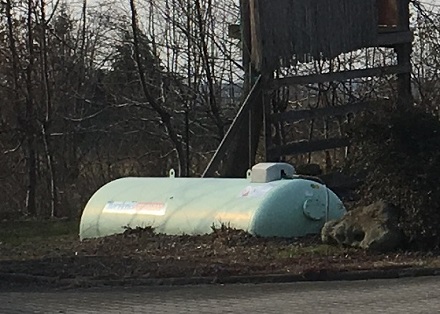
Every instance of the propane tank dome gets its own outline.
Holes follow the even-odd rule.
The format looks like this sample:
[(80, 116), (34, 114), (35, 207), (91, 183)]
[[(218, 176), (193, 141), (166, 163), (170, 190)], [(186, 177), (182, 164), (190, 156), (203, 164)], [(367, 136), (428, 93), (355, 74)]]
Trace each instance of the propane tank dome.
[(174, 235), (185, 234), (204, 234), (212, 232), (211, 225), (229, 224), (233, 228), (241, 229), (262, 237), (296, 237), (319, 233), (326, 220), (341, 218), (346, 212), (343, 203), (332, 191), (322, 184), (296, 176), (294, 167), (285, 163), (262, 163), (254, 166), (246, 178), (240, 179), (208, 178), (175, 178), (172, 172), (168, 178), (153, 178), (131, 177), (115, 180), (103, 186), (91, 197), (82, 214), (80, 225), (80, 239), (101, 237), (121, 233), (128, 227), (153, 227), (159, 233)]
[(252, 167), (251, 174), (251, 183), (267, 183), (272, 181), (279, 180), (287, 176), (289, 177), (293, 176), (296, 172), (295, 173), (295, 169), (292, 165), (285, 163), (260, 163)]

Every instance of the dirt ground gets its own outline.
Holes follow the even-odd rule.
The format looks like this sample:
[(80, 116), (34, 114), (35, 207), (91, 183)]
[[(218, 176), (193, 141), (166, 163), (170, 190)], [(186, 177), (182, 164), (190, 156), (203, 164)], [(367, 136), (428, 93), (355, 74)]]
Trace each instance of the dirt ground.
[(335, 272), (356, 270), (421, 267), (440, 267), (440, 256), (432, 253), (396, 252), (388, 254), (380, 254), (345, 248), (334, 247), (320, 244), (319, 237), (314, 236), (301, 239), (267, 239), (255, 237), (243, 231), (224, 228), (208, 235), (198, 236), (171, 236), (156, 234), (151, 229), (128, 229), (124, 234), (80, 242), (76, 236), (70, 234), (39, 238), (29, 238), (18, 240), (14, 237), (0, 243), (0, 274), (21, 274), (59, 279), (115, 280), (135, 278), (153, 278), (222, 277), (242, 275), (287, 274), (303, 274), (326, 271)]

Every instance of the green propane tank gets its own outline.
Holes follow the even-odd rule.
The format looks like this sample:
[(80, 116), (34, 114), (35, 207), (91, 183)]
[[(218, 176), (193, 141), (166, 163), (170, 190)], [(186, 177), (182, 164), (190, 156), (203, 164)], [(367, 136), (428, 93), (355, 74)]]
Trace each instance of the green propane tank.
[(103, 186), (91, 197), (82, 214), (80, 225), (80, 239), (102, 237), (125, 232), (125, 227), (153, 227), (156, 232), (172, 235), (187, 234), (203, 234), (212, 232), (211, 226), (225, 224), (234, 228), (246, 230), (252, 234), (264, 237), (296, 237), (319, 233), (326, 220), (341, 218), (346, 212), (343, 203), (332, 191), (325, 186), (312, 180), (303, 179), (295, 175), (294, 167), (285, 163), (260, 163), (249, 170), (246, 179), (200, 178), (176, 178), (172, 169), (168, 178), (142, 178), (130, 177), (115, 180)]

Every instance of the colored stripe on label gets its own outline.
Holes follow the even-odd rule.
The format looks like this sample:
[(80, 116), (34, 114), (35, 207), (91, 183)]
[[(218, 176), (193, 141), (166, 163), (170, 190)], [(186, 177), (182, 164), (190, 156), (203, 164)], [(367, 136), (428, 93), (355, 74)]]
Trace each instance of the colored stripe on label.
[(135, 214), (146, 215), (161, 216), (165, 215), (166, 211), (166, 204), (161, 202), (139, 202), (127, 201), (123, 202), (116, 201), (112, 202), (108, 202), (104, 207), (103, 212), (107, 213), (122, 214)]

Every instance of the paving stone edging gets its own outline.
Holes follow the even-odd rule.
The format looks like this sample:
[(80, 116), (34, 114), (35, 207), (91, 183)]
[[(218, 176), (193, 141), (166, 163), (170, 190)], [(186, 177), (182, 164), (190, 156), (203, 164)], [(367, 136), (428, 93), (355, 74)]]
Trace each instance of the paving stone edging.
[(324, 271), (310, 272), (298, 275), (282, 274), (257, 275), (245, 276), (209, 277), (191, 277), (187, 278), (183, 277), (171, 278), (132, 278), (112, 280), (87, 278), (61, 279), (55, 277), (37, 276), (15, 273), (0, 273), (0, 284), (5, 283), (10, 286), (23, 285), (34, 285), (68, 289), (86, 287), (121, 286), (173, 286), (190, 285), (213, 284), (243, 284), (248, 283), (252, 284), (273, 283), (305, 282), (310, 281), (349, 281), (379, 279), (392, 279), (412, 277), (433, 276), (440, 276), (440, 268), (401, 268), (399, 269), (375, 270), (347, 271), (336, 272), (330, 271)]

